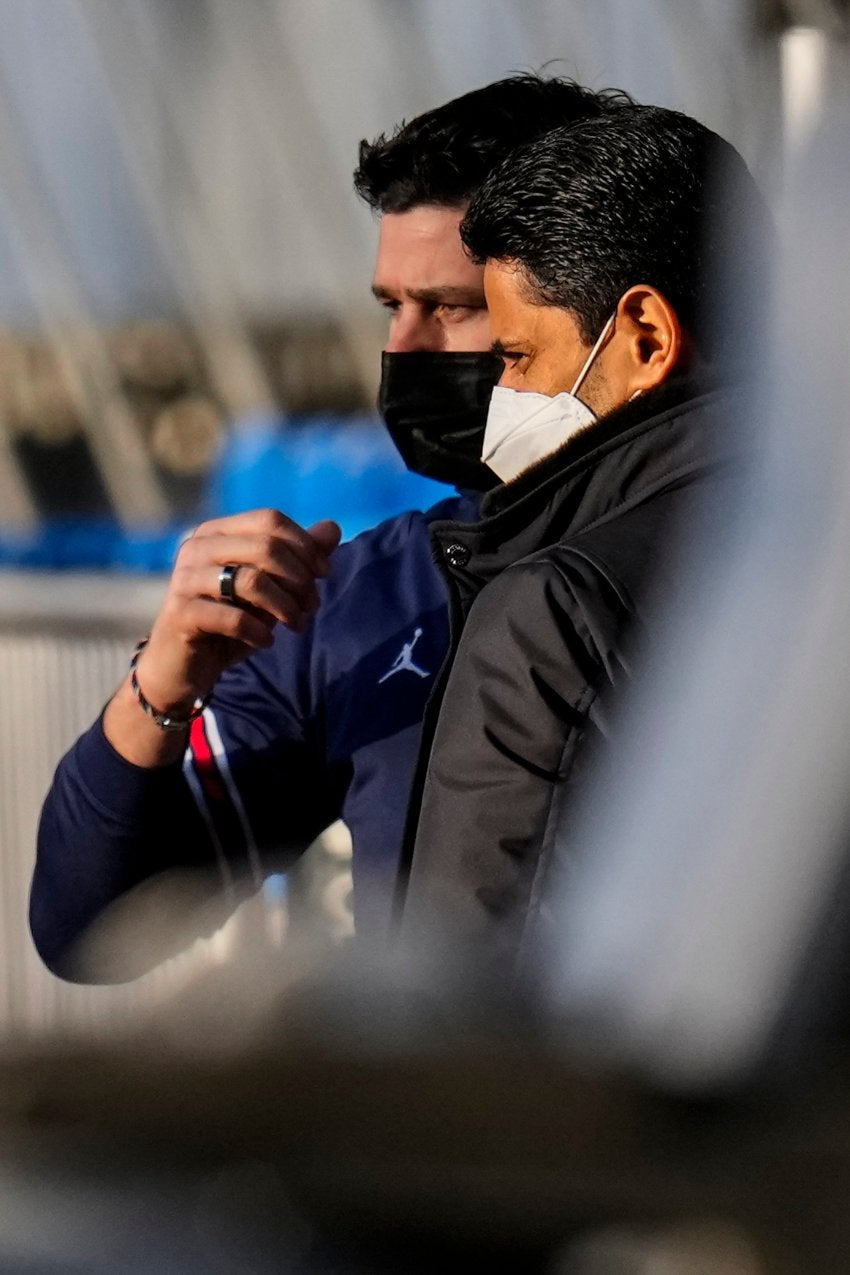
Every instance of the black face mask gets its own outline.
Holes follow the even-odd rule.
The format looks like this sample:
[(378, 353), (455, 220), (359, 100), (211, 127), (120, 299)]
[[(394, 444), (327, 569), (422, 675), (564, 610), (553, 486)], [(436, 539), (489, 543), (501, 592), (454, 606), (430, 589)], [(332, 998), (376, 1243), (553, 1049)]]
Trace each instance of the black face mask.
[(488, 353), (423, 352), (383, 353), (378, 406), (389, 432), (407, 467), (414, 472), (466, 489), (484, 491), (496, 485), (498, 478), (480, 459), (491, 392), (503, 371), (502, 360)]

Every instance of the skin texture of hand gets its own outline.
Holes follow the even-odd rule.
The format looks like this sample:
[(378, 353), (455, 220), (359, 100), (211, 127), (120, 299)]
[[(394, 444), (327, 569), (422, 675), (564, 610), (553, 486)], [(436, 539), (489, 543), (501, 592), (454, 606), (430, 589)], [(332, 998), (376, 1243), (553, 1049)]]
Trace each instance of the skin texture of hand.
[[(337, 524), (326, 519), (305, 530), (277, 510), (263, 509), (203, 523), (181, 546), (164, 600), (136, 670), (143, 696), (160, 711), (187, 717), (196, 698), (207, 695), (223, 671), (257, 651), (272, 646), (274, 625), (281, 623), (299, 633), (306, 630), (319, 604), (316, 580), (329, 574), (331, 556), (342, 535)], [(185, 732), (163, 733), (142, 710), (133, 695), (128, 676), (108, 706), (104, 718), (104, 730), (112, 746), (128, 760), (142, 766), (161, 765), (180, 757), (185, 747)], [(234, 586), (238, 606), (221, 600), (218, 574), (226, 564), (237, 565)]]

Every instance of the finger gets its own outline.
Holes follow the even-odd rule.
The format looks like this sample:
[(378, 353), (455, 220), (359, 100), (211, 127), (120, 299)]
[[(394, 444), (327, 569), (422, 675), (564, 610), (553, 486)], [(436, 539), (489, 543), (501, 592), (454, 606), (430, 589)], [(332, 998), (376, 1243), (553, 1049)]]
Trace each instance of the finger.
[(166, 667), (182, 660), (192, 672), (190, 680), (195, 681), (199, 669), (206, 670), (208, 664), (213, 667), (212, 681), (221, 669), (220, 639), (241, 643), (249, 650), (267, 649), (274, 641), (273, 631), (276, 622), (272, 617), (259, 615), (250, 610), (220, 604), (208, 598), (196, 597), (186, 604), (175, 615), (167, 607), (160, 613), (145, 654), (147, 662), (156, 654), (155, 662)]
[[(239, 577), (244, 577), (243, 567), (262, 571), (281, 582), (282, 586), (302, 598), (306, 605), (315, 603), (315, 582), (317, 571), (303, 560), (294, 546), (279, 539), (256, 536), (205, 536), (194, 542), (188, 542), (181, 548), (178, 560), (179, 574), (177, 584), (183, 593), (189, 595), (197, 594), (220, 599), (220, 572), (225, 565), (239, 566)], [(240, 589), (246, 587), (240, 582)]]
[[(187, 543), (207, 540), (216, 536), (255, 539), (256, 543), (265, 542), (269, 543), (278, 542), (285, 544), (308, 568), (314, 576), (327, 576), (329, 569), (328, 552), (336, 546), (336, 542), (325, 547), (325, 540), (330, 540), (330, 533), (327, 529), (321, 539), (315, 539), (308, 531), (279, 511), (271, 509), (264, 509), (212, 520), (199, 526)], [(319, 526), (329, 529), (331, 524), (327, 521)]]
[(207, 637), (214, 636), (227, 639), (252, 650), (267, 650), (274, 642), (273, 630), (276, 622), (274, 618), (264, 613), (260, 613), (251, 608), (222, 606), (207, 598), (198, 598), (193, 608), (192, 618), (199, 632)]
[[(309, 590), (297, 589), (250, 564), (238, 565), (232, 581), (233, 598), (231, 605), (253, 608), (270, 625), (277, 621), (297, 628), (313, 614), (319, 605), (318, 593), (311, 580)], [(220, 593), (220, 571), (216, 576), (216, 587), (212, 587), (212, 575), (210, 575), (210, 587), (204, 590), (204, 595), (214, 600), (228, 602)], [(213, 567), (211, 573), (217, 570)]]
[(338, 546), (342, 537), (341, 526), (332, 520), (321, 520), (308, 528), (308, 533), (326, 554), (332, 553)]
[(268, 507), (210, 519), (198, 525), (192, 533), (192, 539), (210, 535), (249, 534), (289, 526), (303, 530), (299, 525), (280, 511)]
[(282, 578), (291, 586), (297, 588), (312, 588), (316, 578), (326, 576), (330, 569), (328, 556), (306, 531), (299, 531), (298, 536), (285, 534), (242, 536), (210, 537), (201, 542), (202, 548), (209, 551), (217, 564), (234, 563), (250, 564)]

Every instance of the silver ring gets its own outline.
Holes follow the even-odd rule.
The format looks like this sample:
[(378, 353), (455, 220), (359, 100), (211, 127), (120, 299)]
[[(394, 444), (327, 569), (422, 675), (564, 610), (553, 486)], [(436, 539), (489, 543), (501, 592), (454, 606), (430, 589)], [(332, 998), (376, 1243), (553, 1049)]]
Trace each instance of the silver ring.
[(227, 564), (221, 568), (218, 579), (219, 583), (219, 593), (221, 600), (231, 605), (239, 605), (235, 587), (235, 577), (239, 568), (238, 564)]

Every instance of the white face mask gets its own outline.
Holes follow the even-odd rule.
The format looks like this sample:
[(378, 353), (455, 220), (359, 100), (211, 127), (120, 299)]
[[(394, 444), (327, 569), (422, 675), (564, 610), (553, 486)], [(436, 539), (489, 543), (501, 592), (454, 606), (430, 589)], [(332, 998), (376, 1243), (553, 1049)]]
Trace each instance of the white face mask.
[(496, 386), (492, 393), (485, 430), (481, 459), (504, 482), (509, 482), (530, 466), (555, 451), (569, 438), (597, 420), (596, 416), (576, 395), (613, 326), (615, 315), (611, 314), (588, 356), (570, 392), (562, 392), (552, 396), (530, 391), (522, 391)]

